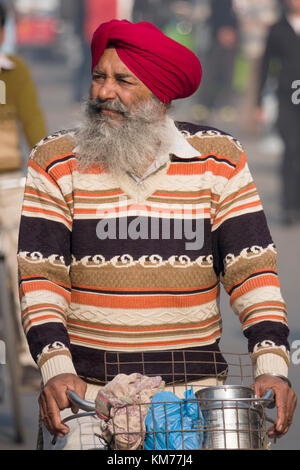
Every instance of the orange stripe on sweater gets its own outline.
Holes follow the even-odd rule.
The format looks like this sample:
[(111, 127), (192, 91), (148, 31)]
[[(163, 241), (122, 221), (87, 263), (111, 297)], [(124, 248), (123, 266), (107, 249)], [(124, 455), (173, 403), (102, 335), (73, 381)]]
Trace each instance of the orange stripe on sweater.
[(125, 309), (129, 308), (133, 309), (140, 308), (144, 309), (155, 308), (163, 308), (199, 306), (214, 301), (218, 297), (219, 286), (208, 293), (193, 294), (182, 296), (175, 295), (177, 296), (168, 295), (164, 296), (160, 294), (155, 296), (151, 295), (141, 297), (139, 296), (115, 296), (109, 295), (84, 293), (72, 291), (72, 301), (84, 305), (92, 305), (96, 307), (116, 308)]
[[(56, 163), (56, 166), (49, 170), (49, 172), (61, 177), (62, 176), (68, 175), (75, 171), (79, 169), (78, 161), (77, 160), (75, 154), (71, 153), (67, 153), (55, 157), (49, 160), (44, 167), (44, 171), (50, 164)], [(100, 167), (96, 163), (89, 168), (81, 171), (87, 174), (93, 174), (108, 173), (105, 169)], [(61, 161), (59, 160), (69, 156), (71, 157), (75, 157), (67, 161)]]
[(22, 282), (24, 280), (26, 281), (28, 279), (32, 279), (32, 282), (47, 282), (51, 283), (55, 282), (55, 284), (56, 284), (63, 287), (70, 289), (70, 284), (68, 284), (60, 282), (48, 280), (42, 280), (38, 279), (34, 280), (35, 276), (37, 278), (40, 276), (27, 275), (29, 276), (23, 276), (20, 278)]
[(22, 285), (21, 289), (25, 294), (28, 293), (37, 291), (41, 290), (45, 290), (50, 292), (54, 292), (62, 297), (69, 303), (71, 295), (68, 291), (67, 293), (64, 288), (52, 283), (48, 281), (34, 281), (32, 282), (28, 282)]
[[(70, 152), (69, 153), (61, 154), (62, 155), (57, 155), (48, 161), (47, 162), (44, 166), (44, 171), (46, 171), (46, 168), (53, 163), (61, 164), (65, 164), (69, 165), (72, 161), (73, 162), (72, 165), (76, 164), (75, 155), (74, 153)], [(73, 157), (73, 160), (71, 160), (67, 162), (62, 162), (59, 160), (64, 158), (66, 157)]]
[(65, 221), (70, 227), (72, 226), (72, 222), (71, 222), (65, 217), (61, 214), (58, 213), (54, 211), (37, 208), (29, 206), (23, 206), (23, 211), (43, 214), (52, 216), (57, 217)]
[(22, 317), (27, 316), (25, 315), (33, 313), (37, 310), (45, 310), (45, 309), (49, 311), (49, 309), (56, 310), (60, 311), (63, 316), (67, 313), (63, 310), (63, 309), (56, 305), (50, 304), (39, 304), (41, 305), (29, 307), (25, 308), (22, 312)]
[(28, 167), (30, 167), (43, 176), (43, 178), (45, 178), (56, 188), (60, 191), (61, 191), (56, 181), (52, 180), (54, 179), (50, 177), (34, 160), (30, 159), (28, 162)]
[(240, 297), (246, 293), (247, 293), (258, 288), (262, 288), (268, 286), (274, 286), (279, 288), (280, 286), (279, 280), (278, 280), (277, 276), (268, 274), (258, 279), (250, 279), (243, 284), (244, 285), (239, 288), (237, 288), (231, 296), (230, 301), (231, 306), (235, 300), (239, 297)]
[(55, 319), (59, 321), (61, 323), (63, 323), (62, 319), (60, 316), (52, 315), (46, 315), (38, 317), (37, 317), (34, 319), (29, 319), (28, 322), (26, 321), (25, 333), (29, 328), (29, 327), (33, 326), (37, 323), (51, 319)]
[(207, 172), (211, 172), (214, 176), (221, 176), (229, 179), (234, 169), (225, 164), (227, 163), (212, 161), (214, 160), (206, 160), (208, 161), (201, 162), (201, 161), (193, 163), (189, 162), (190, 163), (171, 163), (171, 164), (167, 172), (168, 175), (201, 175)]
[(252, 319), (250, 319), (243, 323), (244, 326), (255, 323), (258, 323), (264, 320), (270, 320), (268, 321), (277, 320), (281, 321), (286, 324), (287, 324), (287, 320), (286, 319), (284, 316), (276, 315), (263, 315)]
[(61, 201), (59, 201), (56, 199), (54, 199), (47, 195), (39, 193), (39, 192), (27, 187), (25, 190), (25, 194), (32, 195), (36, 196), (41, 199), (48, 200), (62, 206), (63, 207), (67, 209), (69, 209), (67, 204)]
[(150, 342), (144, 342), (132, 344), (128, 343), (105, 341), (99, 340), (89, 339), (79, 336), (70, 333), (70, 340), (97, 345), (111, 347), (120, 347), (126, 349), (130, 348), (131, 349), (145, 348), (146, 349), (150, 347), (168, 346), (183, 345), (191, 343), (201, 343), (213, 340), (220, 336), (221, 330), (219, 329), (214, 333), (203, 338), (198, 338), (175, 340), (164, 341)]
[(253, 274), (263, 273), (267, 270), (265, 269), (258, 269), (260, 270), (255, 270), (250, 273), (242, 279), (241, 279), (230, 286), (231, 287), (226, 288), (227, 293), (231, 291), (234, 287), (244, 282), (250, 276), (255, 275)]
[(185, 205), (183, 209), (170, 208), (166, 209), (160, 207), (150, 206), (146, 205), (142, 206), (129, 205), (124, 207), (115, 206), (114, 208), (106, 208), (105, 206), (102, 208), (97, 207), (97, 208), (86, 209), (74, 208), (74, 215), (79, 214), (84, 215), (95, 214), (100, 216), (104, 214), (123, 213), (127, 213), (131, 211), (139, 211), (143, 210), (149, 212), (149, 214), (153, 213), (180, 214), (186, 215), (205, 214), (210, 214), (210, 208), (205, 208), (203, 207), (191, 209), (187, 209)]
[(231, 209), (232, 210), (227, 211), (224, 215), (220, 217), (215, 220), (214, 225), (218, 224), (219, 223), (225, 219), (229, 214), (250, 208), (257, 207), (261, 206), (261, 201), (259, 200), (260, 201), (255, 201), (251, 203), (243, 204)]
[(223, 205), (224, 205), (229, 202), (232, 201), (237, 198), (241, 195), (251, 191), (256, 190), (256, 187), (254, 183), (250, 185), (250, 186), (239, 191), (235, 194), (232, 196), (227, 197), (223, 202), (222, 200), (222, 204), (219, 210), (221, 210)]
[(256, 304), (244, 310), (239, 316), (240, 321), (242, 322), (245, 316), (252, 310), (262, 309), (266, 307), (277, 307), (281, 308), (285, 311), (286, 311), (286, 307), (284, 303), (280, 302), (274, 302), (268, 301), (270, 302), (265, 302)]
[(108, 197), (113, 196), (124, 194), (125, 195), (124, 191), (120, 190), (119, 191), (112, 192), (114, 191), (110, 191), (99, 193), (88, 193), (80, 191), (80, 192), (75, 191), (74, 194), (74, 198), (78, 197), (91, 198), (104, 198)]

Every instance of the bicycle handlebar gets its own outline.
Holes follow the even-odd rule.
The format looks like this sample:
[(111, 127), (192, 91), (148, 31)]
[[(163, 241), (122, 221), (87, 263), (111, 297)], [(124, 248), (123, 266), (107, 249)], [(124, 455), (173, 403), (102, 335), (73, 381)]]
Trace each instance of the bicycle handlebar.
[(73, 391), (71, 390), (67, 390), (67, 393), (68, 397), (73, 404), (77, 406), (81, 409), (85, 411), (95, 411), (96, 407), (95, 408), (95, 403), (93, 402), (88, 401), (81, 398)]

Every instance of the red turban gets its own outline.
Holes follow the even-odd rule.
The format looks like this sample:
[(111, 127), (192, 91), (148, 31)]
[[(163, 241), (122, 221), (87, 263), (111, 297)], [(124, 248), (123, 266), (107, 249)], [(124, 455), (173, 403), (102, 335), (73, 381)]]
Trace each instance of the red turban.
[(145, 22), (134, 24), (126, 20), (112, 20), (100, 25), (94, 34), (91, 45), (92, 59), (92, 71), (97, 64), (107, 46), (112, 45), (123, 63), (158, 97), (160, 101), (167, 103), (174, 99), (184, 98), (190, 96), (198, 89), (202, 75), (202, 68), (199, 60), (193, 52), (165, 35), (151, 23)]

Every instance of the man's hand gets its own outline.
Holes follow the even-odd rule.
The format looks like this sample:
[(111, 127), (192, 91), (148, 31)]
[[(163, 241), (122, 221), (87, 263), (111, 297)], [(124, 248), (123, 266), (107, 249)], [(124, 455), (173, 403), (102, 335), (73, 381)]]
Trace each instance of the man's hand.
[(70, 402), (66, 393), (67, 390), (71, 390), (84, 399), (87, 386), (85, 382), (76, 375), (67, 373), (68, 374), (61, 374), (50, 379), (43, 388), (39, 397), (39, 401), (41, 418), (48, 431), (52, 434), (58, 434), (59, 437), (62, 437), (69, 432), (69, 428), (61, 422), (60, 411), (69, 407), (71, 407), (73, 413), (77, 413), (79, 409)]
[(275, 402), (277, 409), (277, 418), (276, 425), (269, 429), (268, 432), (269, 437), (274, 438), (280, 437), (287, 433), (292, 422), (293, 416), (297, 402), (297, 398), (294, 392), (283, 379), (270, 375), (265, 374), (256, 379), (254, 386), (255, 393), (259, 397), (263, 397), (268, 389), (272, 389), (275, 396)]

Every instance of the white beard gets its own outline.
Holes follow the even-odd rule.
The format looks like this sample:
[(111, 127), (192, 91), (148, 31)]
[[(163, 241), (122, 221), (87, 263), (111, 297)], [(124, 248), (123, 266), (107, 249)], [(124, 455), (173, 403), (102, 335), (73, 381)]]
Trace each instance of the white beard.
[[(86, 104), (85, 118), (79, 127), (75, 135), (77, 150), (76, 155), (81, 169), (88, 168), (96, 164), (109, 170), (113, 175), (122, 171), (129, 172), (140, 176), (151, 164), (159, 152), (168, 152), (171, 142), (170, 119), (162, 112), (163, 106), (155, 97), (151, 97), (146, 102), (132, 110), (125, 106), (120, 101), (110, 102), (99, 102), (90, 98)], [(115, 110), (121, 113), (119, 121), (101, 113), (101, 109)]]

